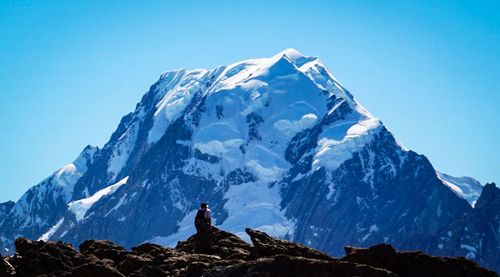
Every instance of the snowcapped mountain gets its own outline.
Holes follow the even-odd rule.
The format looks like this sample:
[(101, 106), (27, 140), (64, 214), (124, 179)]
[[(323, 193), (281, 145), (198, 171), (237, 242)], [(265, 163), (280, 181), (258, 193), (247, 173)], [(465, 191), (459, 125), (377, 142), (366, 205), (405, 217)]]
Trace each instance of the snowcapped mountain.
[[(6, 216), (0, 223), (1, 248), (11, 252), (13, 239), (18, 236), (67, 241), (76, 244), (87, 239), (109, 239), (126, 246), (136, 245), (148, 240), (170, 246), (194, 233), (192, 222), (199, 203), (206, 201), (210, 203), (217, 226), (244, 237), (244, 228), (248, 227), (265, 231), (275, 236), (292, 239), (337, 255), (343, 253), (343, 246), (347, 244), (366, 246), (381, 242), (388, 242), (402, 249), (424, 249), (432, 253), (443, 252), (436, 240), (463, 216), (477, 211), (463, 198), (473, 202), (476, 198), (477, 186), (468, 190), (460, 184), (472, 184), (436, 172), (426, 157), (404, 148), (380, 121), (359, 104), (316, 57), (305, 56), (292, 49), (288, 49), (270, 58), (248, 60), (208, 70), (203, 69), (171, 71), (163, 74), (143, 97), (133, 112), (123, 117), (117, 129), (102, 149), (87, 147), (75, 162), (62, 168), (30, 190), (12, 207), (1, 210)], [(498, 271), (499, 263), (483, 257), (479, 253), (473, 258)], [(461, 188), (462, 195), (453, 187)]]

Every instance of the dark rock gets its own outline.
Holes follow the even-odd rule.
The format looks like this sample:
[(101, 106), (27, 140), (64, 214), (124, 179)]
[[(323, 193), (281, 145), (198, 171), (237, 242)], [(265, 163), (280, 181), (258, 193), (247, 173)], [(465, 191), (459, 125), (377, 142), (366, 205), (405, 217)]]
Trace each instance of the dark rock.
[(432, 241), (426, 249), (431, 249), (434, 245), (439, 247), (430, 253), (440, 256), (463, 256), (469, 258), (490, 269), (500, 272), (500, 257), (499, 253), (500, 245), (500, 189), (493, 183), (489, 183), (484, 186), (481, 194), (472, 210), (468, 212), (447, 228), (442, 229), (437, 237), (437, 241)]
[(129, 275), (129, 276), (134, 277), (140, 277), (144, 276), (153, 277), (158, 277), (171, 276), (168, 274), (160, 268), (147, 265), (145, 265), (138, 270)]
[(253, 247), (235, 235), (219, 229), (215, 227), (211, 227), (210, 229), (204, 232), (193, 235), (188, 240), (179, 242), (176, 247), (176, 249), (189, 253), (196, 253), (216, 255), (225, 259), (245, 259), (250, 257), (252, 252)]
[(0, 276), (10, 276), (15, 274), (15, 270), (13, 266), (5, 259), (0, 255)]
[(88, 240), (83, 242), (79, 247), (81, 253), (85, 255), (93, 254), (100, 259), (109, 259), (117, 263), (121, 262), (126, 254), (126, 250), (122, 247), (114, 244), (110, 241), (102, 240)]
[(475, 263), (462, 257), (455, 257), (451, 258), (445, 257), (438, 257), (427, 255), (421, 252), (415, 251), (398, 252), (391, 246), (387, 244), (382, 244), (367, 248), (363, 248), (345, 247), (347, 256), (340, 260), (357, 263), (364, 264), (378, 268), (382, 268), (395, 273), (401, 276), (490, 276), (498, 276), (493, 272), (480, 267)]
[(80, 277), (123, 277), (124, 275), (120, 273), (117, 269), (110, 267), (110, 266), (99, 263), (87, 263), (82, 265), (81, 265), (72, 269), (71, 272), (71, 276)]
[(37, 276), (52, 273), (58, 271), (69, 271), (73, 268), (85, 263), (86, 258), (74, 249), (71, 245), (60, 242), (53, 242), (33, 241), (23, 238), (17, 238), (15, 243), (18, 256), (13, 259), (14, 266), (18, 275), (25, 276)]
[(397, 252), (392, 246), (384, 244), (374, 246), (368, 249), (362, 248), (346, 247), (347, 256), (338, 260), (323, 253), (296, 243), (272, 238), (263, 232), (246, 229), (255, 246), (248, 244), (233, 234), (214, 228), (209, 229), (206, 233), (194, 235), (187, 240), (179, 242), (176, 248), (165, 248), (155, 244), (148, 243), (133, 247), (130, 251), (109, 241), (91, 240), (81, 243), (79, 252), (70, 245), (60, 242), (33, 241), (22, 238), (16, 240), (17, 252), (14, 256), (5, 258), (0, 257), (0, 276), (74, 276), (79, 277), (162, 276), (399, 276), (496, 276), (495, 273), (481, 268), (475, 263), (464, 258), (440, 258), (427, 255), (420, 252)]
[(295, 276), (374, 276), (398, 276), (386, 270), (375, 268), (370, 266), (359, 264), (340, 261), (330, 261), (283, 255), (278, 255), (270, 257), (260, 258), (256, 260), (242, 262), (234, 265), (208, 272), (205, 276)]
[(288, 241), (273, 238), (265, 233), (260, 231), (254, 230), (248, 228), (244, 230), (250, 237), (254, 246), (254, 250), (256, 257), (262, 257), (280, 254), (295, 256), (314, 259), (327, 260), (333, 260), (335, 259), (324, 253), (302, 245)]
[(160, 246), (160, 245), (150, 243), (146, 243), (139, 246), (133, 247), (131, 249), (133, 254), (138, 255), (153, 257), (158, 257), (156, 256), (162, 255), (162, 257), (168, 257), (176, 254), (177, 253), (175, 249), (168, 248)]
[(152, 259), (147, 257), (140, 256), (129, 254), (125, 256), (125, 258), (117, 265), (117, 269), (124, 274), (129, 274), (138, 270), (143, 266), (152, 264)]

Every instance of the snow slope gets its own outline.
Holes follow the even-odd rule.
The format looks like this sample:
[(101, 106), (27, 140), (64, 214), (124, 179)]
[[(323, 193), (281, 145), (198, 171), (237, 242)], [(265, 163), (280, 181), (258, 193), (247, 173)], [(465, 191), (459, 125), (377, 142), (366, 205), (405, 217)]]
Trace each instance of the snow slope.
[(454, 177), (450, 175), (439, 172), (436, 172), (438, 177), (443, 181), (443, 183), (451, 189), (461, 197), (468, 201), (473, 208), (482, 191), (482, 186), (479, 181), (475, 180), (474, 178), (468, 177)]

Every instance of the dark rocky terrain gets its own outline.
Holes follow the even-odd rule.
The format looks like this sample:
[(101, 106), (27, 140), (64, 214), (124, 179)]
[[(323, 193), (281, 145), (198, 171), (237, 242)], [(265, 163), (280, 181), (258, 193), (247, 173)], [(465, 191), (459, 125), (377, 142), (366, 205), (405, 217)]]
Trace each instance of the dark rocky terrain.
[(335, 258), (316, 250), (288, 241), (275, 239), (262, 232), (250, 229), (245, 229), (252, 241), (253, 245), (248, 244), (235, 235), (213, 227), (205, 236), (193, 235), (186, 241), (182, 241), (174, 248), (165, 248), (158, 245), (147, 243), (128, 250), (109, 241), (97, 240), (89, 240), (82, 243), (78, 251), (68, 243), (35, 241), (20, 237), (15, 241), (16, 255), (0, 258), (0, 276), (157, 276), (497, 276), (497, 274), (480, 267), (476, 263), (461, 257), (452, 258), (431, 256), (420, 252), (399, 252), (387, 244), (381, 244), (368, 248), (345, 247), (346, 256), (342, 258)]

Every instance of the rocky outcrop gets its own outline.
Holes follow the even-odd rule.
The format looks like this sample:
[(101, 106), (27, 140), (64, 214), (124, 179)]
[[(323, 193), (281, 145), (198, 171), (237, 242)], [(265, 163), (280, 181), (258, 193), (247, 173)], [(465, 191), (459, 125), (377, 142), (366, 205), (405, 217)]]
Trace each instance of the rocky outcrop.
[(205, 234), (197, 234), (189, 238), (188, 240), (179, 242), (175, 249), (189, 253), (199, 253), (216, 255), (224, 259), (247, 259), (254, 256), (251, 246), (238, 237), (228, 232), (219, 229), (215, 227), (211, 227)]
[(365, 264), (373, 267), (386, 269), (400, 276), (492, 276), (496, 276), (496, 274), (480, 267), (475, 263), (463, 257), (437, 257), (428, 255), (418, 251), (409, 251), (397, 252), (391, 245), (385, 244), (380, 244), (367, 249), (365, 248), (344, 247), (347, 255), (340, 260), (361, 264)]
[(340, 260), (313, 249), (291, 242), (273, 238), (260, 231), (245, 229), (254, 245), (248, 244), (235, 235), (212, 227), (204, 234), (196, 234), (185, 241), (179, 242), (176, 248), (165, 248), (155, 244), (147, 243), (128, 250), (109, 241), (97, 240), (89, 240), (81, 244), (78, 251), (69, 244), (61, 242), (53, 242), (33, 241), (23, 238), (16, 239), (16, 255), (0, 259), (0, 276), (168, 276), (446, 276), (497, 276), (495, 273), (482, 268), (473, 262), (464, 258), (440, 258), (427, 255), (421, 252), (398, 252), (389, 245), (382, 244), (367, 249), (346, 247), (346, 256)]
[(254, 230), (248, 228), (244, 231), (249, 235), (254, 246), (255, 255), (258, 257), (272, 256), (282, 254), (284, 255), (295, 256), (306, 258), (322, 260), (333, 260), (333, 258), (324, 253), (302, 245), (288, 241), (273, 238), (265, 233), (260, 231)]

